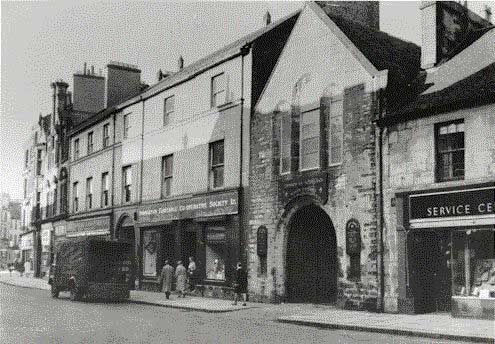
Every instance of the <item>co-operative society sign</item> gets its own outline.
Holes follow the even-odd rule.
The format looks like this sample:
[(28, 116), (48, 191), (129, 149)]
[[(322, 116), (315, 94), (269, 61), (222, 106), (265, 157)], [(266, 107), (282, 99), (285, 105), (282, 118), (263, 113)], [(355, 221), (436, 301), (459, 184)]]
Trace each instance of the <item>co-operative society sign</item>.
[(143, 206), (139, 211), (139, 222), (143, 223), (167, 221), (181, 219), (236, 214), (238, 213), (238, 190), (215, 194), (210, 194), (197, 196), (185, 199), (167, 201), (157, 204)]

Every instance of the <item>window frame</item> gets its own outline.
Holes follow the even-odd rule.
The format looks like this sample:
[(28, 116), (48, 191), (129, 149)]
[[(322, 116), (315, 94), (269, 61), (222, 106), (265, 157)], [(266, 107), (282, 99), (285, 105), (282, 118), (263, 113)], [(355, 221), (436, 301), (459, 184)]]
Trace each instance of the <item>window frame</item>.
[[(281, 113), (280, 122), (280, 148), (279, 171), (279, 175), (287, 175), (291, 173), (292, 163), (291, 145), (292, 143), (292, 117), (290, 112), (288, 113)], [(288, 171), (282, 171), (283, 161), (284, 156), (283, 155), (283, 147), (287, 145), (288, 146), (289, 152)], [(289, 121), (288, 122), (289, 134), (288, 139), (288, 143), (284, 144), (283, 140), (284, 136), (283, 129), (283, 125), (284, 119)]]
[[(302, 112), (301, 112), (299, 124), (299, 171), (302, 172), (308, 171), (317, 170), (321, 168), (321, 110), (319, 106), (315, 108), (309, 108)], [(318, 150), (318, 165), (315, 167), (302, 168), (303, 161), (303, 151), (302, 147), (303, 137), (302, 133), (303, 119), (304, 114), (308, 114), (313, 112), (317, 112), (318, 114), (318, 146), (317, 144)], [(314, 137), (310, 137), (309, 139), (316, 138)], [(308, 139), (307, 137), (303, 139)]]
[(72, 188), (72, 209), (73, 213), (75, 213), (79, 211), (79, 206), (78, 187), (78, 181), (74, 182), (73, 181)]
[[(171, 95), (165, 98), (164, 97), (163, 106), (163, 113), (162, 124), (164, 127), (168, 125), (172, 122), (172, 117), (175, 112), (175, 95)], [(167, 111), (167, 103), (172, 104), (173, 104), (172, 109), (171, 111)]]
[[(329, 120), (328, 127), (328, 166), (330, 167), (342, 165), (344, 158), (343, 159), (344, 151), (344, 119), (343, 96), (337, 96), (331, 98), (330, 102), (330, 106), (328, 120)], [(340, 101), (342, 105), (342, 110), (339, 114), (341, 121), (341, 129), (340, 133), (341, 143), (341, 156), (339, 162), (332, 162), (331, 148), (332, 146), (332, 119), (338, 116), (332, 116), (332, 109), (335, 103), (339, 103)]]
[[(127, 165), (129, 166), (124, 166), (122, 169), (122, 177), (123, 175), (122, 182), (123, 184), (122, 203), (128, 203), (132, 202), (132, 165)], [(129, 171), (130, 179), (130, 183), (128, 183), (127, 172), (128, 171)], [(129, 197), (127, 200), (127, 188), (128, 190)]]
[(94, 132), (92, 131), (87, 133), (87, 155), (88, 155), (94, 152), (94, 139), (93, 141)]
[(80, 144), (79, 138), (75, 138), (74, 140), (73, 147), (74, 150), (73, 155), (73, 159), (75, 160), (79, 159), (80, 149)]
[[(443, 122), (435, 123), (434, 127), (435, 141), (434, 145), (435, 147), (435, 182), (440, 183), (444, 182), (464, 180), (465, 178), (465, 151), (466, 147), (465, 142), (465, 125), (464, 118), (459, 118), (459, 119)], [(453, 175), (453, 163), (451, 158), (451, 164), (449, 167), (452, 168), (452, 174), (447, 177), (443, 177), (441, 170), (443, 170), (444, 166), (440, 157), (448, 153), (451, 157), (457, 152), (462, 152), (463, 158), (463, 172), (462, 176), (457, 177)], [(463, 127), (462, 133), (463, 137), (462, 148), (440, 151), (440, 140), (442, 135), (446, 135), (457, 134), (461, 131), (457, 131), (457, 127), (461, 123)], [(456, 125), (456, 132), (448, 134), (440, 134), (441, 127), (448, 127), (451, 125)]]
[[(210, 142), (209, 147), (209, 180), (208, 184), (210, 189), (220, 189), (225, 187), (225, 140), (221, 139), (213, 142)], [(213, 153), (214, 155), (214, 149), (215, 145), (220, 145), (218, 144), (222, 143), (223, 156), (222, 163), (213, 164), (214, 159)], [(215, 170), (219, 169), (222, 168), (222, 185), (218, 186), (215, 186)]]
[(109, 172), (103, 172), (101, 178), (101, 208), (103, 208), (109, 206), (109, 185), (107, 189), (107, 183), (109, 182), (108, 177), (109, 179)]
[[(162, 159), (161, 183), (161, 199), (169, 197), (173, 194), (172, 190), (173, 182), (173, 175), (174, 155), (172, 154), (168, 154), (170, 155), (163, 156)], [(170, 159), (171, 167), (170, 174), (166, 175), (166, 168), (165, 170), (166, 163), (168, 159)], [(165, 192), (166, 190), (165, 186), (168, 181), (170, 181), (170, 189), (168, 194)]]
[(102, 128), (102, 144), (103, 148), (106, 148), (110, 146), (110, 133), (109, 128), (110, 130), (110, 125), (109, 123), (105, 123)]
[(131, 113), (127, 113), (123, 115), (123, 139), (127, 139), (129, 134), (130, 125), (129, 124), (129, 120)]
[(87, 210), (91, 210), (93, 207), (93, 177), (88, 177), (86, 180), (86, 190), (85, 209)]
[[(212, 75), (210, 88), (211, 88), (210, 96), (210, 100), (211, 108), (219, 107), (227, 103), (227, 85), (226, 76), (225, 72), (221, 72), (213, 76)], [(221, 79), (219, 78), (223, 78), (223, 89), (220, 91), (215, 92), (214, 89), (215, 81)], [(223, 102), (219, 103), (216, 102), (216, 99), (217, 95), (221, 94), (222, 92), (224, 93), (224, 97)]]

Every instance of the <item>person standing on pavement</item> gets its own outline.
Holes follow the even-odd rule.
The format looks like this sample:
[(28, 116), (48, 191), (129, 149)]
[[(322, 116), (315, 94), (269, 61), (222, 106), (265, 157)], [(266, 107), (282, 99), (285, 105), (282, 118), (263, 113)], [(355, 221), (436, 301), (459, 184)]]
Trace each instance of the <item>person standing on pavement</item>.
[(236, 305), (242, 294), (243, 302), (242, 306), (246, 306), (247, 296), (247, 272), (243, 269), (242, 265), (239, 261), (235, 272), (234, 289), (234, 301), (233, 305)]
[(185, 293), (187, 281), (187, 271), (183, 264), (182, 265), (182, 261), (178, 261), (177, 263), (177, 267), (175, 271), (175, 275), (177, 283), (177, 290), (179, 294), (179, 298), (181, 295), (184, 299), (185, 297)]
[(196, 280), (196, 264), (194, 260), (194, 257), (190, 256), (192, 257), (189, 257), (189, 263), (187, 273), (188, 271), (190, 289), (192, 292), (195, 288)]
[(167, 299), (169, 299), (172, 287), (172, 283), (174, 275), (174, 268), (170, 265), (168, 260), (166, 260), (161, 272), (160, 281), (162, 285), (162, 290), (165, 294)]

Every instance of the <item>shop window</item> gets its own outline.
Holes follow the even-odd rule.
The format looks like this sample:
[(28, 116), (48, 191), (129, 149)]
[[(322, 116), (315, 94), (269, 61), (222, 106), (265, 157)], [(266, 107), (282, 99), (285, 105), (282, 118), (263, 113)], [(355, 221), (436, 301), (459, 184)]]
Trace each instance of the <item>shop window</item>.
[(481, 230), (472, 229), (474, 230), (454, 231), (452, 235), (452, 288), (454, 296), (466, 296), (482, 298), (495, 298), (495, 231), (492, 229)]
[(330, 130), (329, 137), (329, 165), (336, 165), (342, 163), (343, 149), (343, 99), (336, 100), (334, 101), (332, 100), (330, 107), (329, 130)]
[(73, 185), (73, 212), (77, 212), (78, 210), (78, 206), (79, 204), (78, 199), (78, 182), (74, 182)]
[(74, 140), (74, 146), (73, 159), (75, 160), (79, 158), (79, 140), (78, 138)]
[(210, 144), (210, 188), (216, 188), (223, 187), (224, 183), (224, 142), (223, 140), (217, 141)]
[(143, 275), (149, 277), (157, 277), (157, 271), (158, 249), (159, 245), (161, 236), (159, 230), (147, 230), (143, 232)]
[(206, 229), (206, 247), (205, 245), (206, 259), (205, 263), (206, 265), (206, 278), (212, 280), (225, 280), (225, 268), (226, 246), (225, 228), (220, 226), (208, 226)]
[(446, 123), (443, 123), (436, 125), (436, 148), (437, 156), (436, 163), (437, 181), (443, 181), (464, 179), (464, 124), (463, 120)]
[(170, 96), (164, 100), (163, 124), (163, 126), (169, 125), (168, 124), (172, 121), (174, 112), (175, 112), (175, 100), (174, 96)]
[(109, 202), (109, 176), (108, 172), (106, 172), (102, 174), (102, 182), (101, 187), (102, 185), (102, 195), (101, 206), (104, 207), (108, 206)]
[(129, 114), (124, 114), (123, 119), (123, 138), (126, 139), (127, 139), (129, 135), (130, 123), (130, 119), (131, 113), (127, 113)]
[(93, 151), (93, 132), (89, 132), (87, 136), (87, 153), (88, 155), (92, 153)]
[(320, 162), (320, 109), (318, 108), (301, 114), (300, 135), (300, 171), (319, 168)]
[(225, 103), (226, 97), (226, 80), (225, 75), (226, 74), (222, 73), (221, 74), (214, 76), (211, 81), (211, 107), (214, 107), (219, 106)]
[(285, 113), (281, 115), (280, 123), (280, 174), (285, 174), (290, 172), (291, 164), (291, 126), (292, 122), (290, 113)]
[(125, 203), (127, 203), (131, 201), (132, 195), (132, 166), (127, 166), (123, 168), (123, 198)]
[(86, 179), (86, 198), (85, 202), (86, 210), (88, 210), (92, 209), (93, 192), (92, 183), (93, 178), (91, 177)]
[(108, 147), (110, 143), (109, 129), (109, 125), (108, 123), (103, 126), (103, 148), (104, 148)]

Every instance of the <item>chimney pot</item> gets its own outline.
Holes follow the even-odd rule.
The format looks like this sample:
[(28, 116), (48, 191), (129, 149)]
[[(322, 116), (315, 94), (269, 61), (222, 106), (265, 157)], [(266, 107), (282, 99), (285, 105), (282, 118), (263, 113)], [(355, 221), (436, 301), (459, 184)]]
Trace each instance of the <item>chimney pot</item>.
[(269, 11), (267, 11), (264, 16), (264, 22), (266, 26), (270, 25), (271, 23), (271, 15)]
[(88, 63), (84, 62), (83, 74), (86, 75), (87, 71), (87, 64)]
[(184, 60), (182, 56), (180, 56), (179, 59), (178, 64), (179, 70), (183, 69), (184, 65)]
[(491, 18), (492, 14), (491, 7), (485, 4), (485, 18), (487, 21), (491, 23)]
[(161, 69), (159, 69), (158, 74), (158, 81), (159, 81), (163, 79), (163, 73)]
[(95, 71), (94, 66), (93, 64), (91, 67), (91, 74), (94, 75), (95, 75)]

